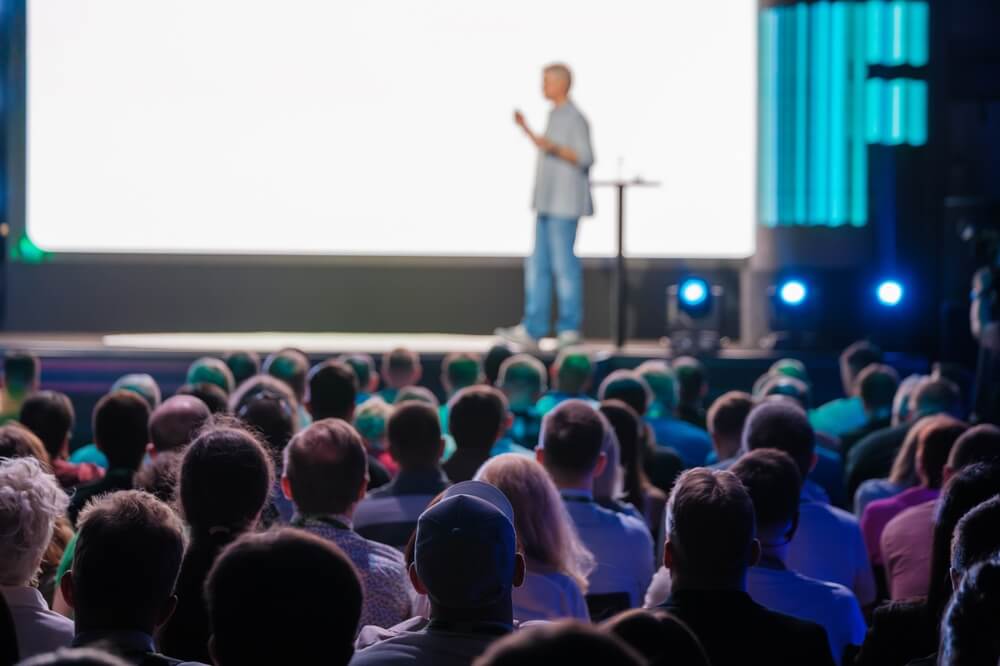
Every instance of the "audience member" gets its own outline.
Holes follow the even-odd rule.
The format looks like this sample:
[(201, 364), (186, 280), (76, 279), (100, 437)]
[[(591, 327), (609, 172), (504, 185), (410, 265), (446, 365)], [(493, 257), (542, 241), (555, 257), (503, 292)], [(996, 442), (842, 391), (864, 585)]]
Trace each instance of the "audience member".
[(490, 385), (498, 385), (498, 381), (502, 364), (509, 358), (515, 355), (514, 351), (507, 343), (499, 342), (492, 345), (486, 354), (483, 360), (483, 367), (486, 383)]
[(156, 409), (162, 403), (162, 393), (159, 385), (153, 376), (147, 373), (130, 373), (120, 377), (113, 383), (109, 392), (114, 392), (122, 390), (129, 391), (135, 393), (144, 399), (149, 407), (150, 411)]
[(176, 500), (176, 495), (179, 471), (183, 455), (182, 451), (174, 450), (159, 454), (141, 467), (134, 477), (133, 482), (133, 487), (151, 494), (158, 499), (169, 505), (173, 505)]
[(418, 402), (407, 402), (396, 406), (387, 424), (386, 431), (390, 454), (399, 466), (399, 474), (386, 485), (371, 492), (359, 503), (354, 515), (354, 527), (361, 536), (402, 550), (413, 532), (418, 518), (432, 499), (447, 487), (449, 483), (440, 466), (440, 460), (444, 446), (437, 411), (429, 405)]
[(788, 454), (774, 449), (758, 449), (745, 454), (731, 469), (749, 493), (753, 503), (761, 552), (759, 562), (748, 570), (747, 591), (753, 600), (770, 609), (824, 626), (832, 654), (838, 664), (848, 662), (865, 638), (866, 624), (855, 595), (844, 586), (807, 577), (786, 568), (788, 549), (798, 525), (801, 478), (800, 469)]
[(280, 380), (290, 387), (295, 396), (299, 427), (305, 427), (312, 421), (304, 405), (307, 388), (307, 376), (309, 369), (309, 360), (305, 353), (298, 349), (292, 348), (284, 348), (266, 357), (262, 367), (262, 372)]
[(234, 379), (234, 389), (248, 379), (256, 375), (260, 372), (261, 364), (259, 353), (249, 350), (243, 351), (235, 351), (226, 354), (223, 360), (228, 367)]
[(224, 391), (227, 396), (235, 389), (236, 382), (232, 371), (225, 361), (218, 358), (205, 356), (197, 359), (189, 366), (184, 383), (195, 385), (205, 383), (215, 385)]
[(443, 498), (420, 515), (416, 530), (413, 564), (410, 568), (410, 578), (416, 590), (430, 598), (430, 623), (422, 630), (403, 632), (358, 652), (351, 663), (355, 666), (409, 664), (468, 665), (494, 641), (514, 629), (512, 590), (524, 581), (526, 563), (517, 548), (513, 509), (503, 493), (493, 486), (477, 481), (466, 481), (446, 489)]
[(19, 423), (15, 422), (10, 422), (0, 427), (0, 458), (11, 458), (32, 457), (40, 461), (45, 472), (51, 473), (51, 466), (49, 456), (42, 441), (32, 432)]
[(308, 374), (305, 406), (314, 421), (329, 418), (336, 418), (350, 422), (353, 418), (359, 386), (358, 379), (351, 365), (339, 361), (327, 360), (311, 368)]
[(99, 479), (104, 475), (104, 469), (92, 463), (71, 463), (67, 460), (75, 417), (73, 406), (67, 395), (52, 391), (38, 391), (27, 398), (23, 403), (19, 417), (20, 423), (30, 430), (40, 439), (46, 450), (53, 473), (59, 481), (63, 488), (70, 488)]
[(513, 591), (514, 618), (520, 622), (566, 618), (590, 619), (583, 594), (587, 589), (587, 576), (595, 566), (593, 555), (581, 543), (555, 486), (542, 466), (530, 457), (504, 453), (490, 460), (480, 468), (475, 479), (496, 486), (512, 503), (517, 540), (526, 560), (526, 574), (524, 583)]
[(539, 415), (543, 417), (562, 402), (569, 399), (577, 399), (592, 402), (587, 393), (591, 386), (594, 374), (594, 365), (591, 356), (580, 348), (566, 348), (561, 350), (550, 368), (550, 390), (541, 397), (536, 405)]
[(422, 368), (420, 358), (416, 352), (402, 347), (398, 347), (388, 352), (383, 356), (381, 374), (385, 387), (378, 393), (387, 403), (392, 404), (396, 401), (397, 395), (402, 388), (415, 385), (419, 382), (422, 376)]
[(836, 437), (863, 427), (869, 420), (861, 397), (858, 390), (857, 379), (861, 372), (869, 365), (882, 363), (883, 357), (881, 349), (869, 341), (862, 340), (849, 345), (840, 355), (840, 371), (843, 391), (845, 397), (834, 400), (818, 407), (810, 415), (810, 422), (815, 430)]
[(361, 581), (364, 594), (360, 624), (390, 627), (410, 617), (411, 606), (405, 565), (402, 555), (390, 546), (363, 538), (353, 528), (354, 513), (367, 488), (367, 457), (360, 435), (345, 421), (330, 418), (317, 421), (296, 435), (286, 448), (282, 487), (286, 496), (294, 502), (296, 511), (291, 524), (338, 545), (354, 564)]
[(434, 393), (427, 387), (411, 385), (400, 388), (396, 394), (396, 398), (393, 404), (398, 404), (411, 401), (422, 402), (426, 404), (431, 405), (437, 410), (440, 406), (440, 402)]
[(535, 406), (547, 389), (545, 364), (529, 354), (518, 354), (508, 357), (500, 366), (495, 384), (506, 396), (513, 419), (513, 423), (506, 436), (525, 448), (534, 449), (537, 445), (541, 424), (541, 415)]
[(916, 454), (920, 433), (931, 421), (934, 416), (918, 419), (907, 432), (887, 478), (869, 479), (860, 484), (854, 496), (854, 512), (858, 517), (863, 516), (866, 506), (876, 500), (892, 497), (907, 489), (916, 486), (919, 482), (916, 463)]
[(450, 432), (455, 441), (456, 450), (443, 465), (444, 471), (453, 483), (471, 479), (479, 468), (491, 457), (506, 453), (530, 454), (529, 450), (514, 443), (504, 436), (513, 423), (505, 396), (498, 389), (484, 385), (464, 388), (451, 399), (449, 412)]
[[(268, 452), (276, 472), (268, 502), (263, 511), (260, 521), (261, 526), (268, 527), (278, 524), (286, 524), (291, 520), (295, 507), (283, 494), (280, 483), (284, 450), (298, 428), (298, 419), (293, 396), (286, 386), (277, 391), (271, 383), (282, 384), (277, 379), (269, 378), (270, 382), (258, 384), (257, 390), (245, 392), (235, 406), (235, 416), (244, 424), (259, 435)], [(250, 378), (244, 386), (256, 383), (258, 379)]]
[(606, 428), (603, 419), (588, 403), (578, 400), (566, 400), (545, 416), (537, 456), (557, 486), (583, 543), (594, 555), (597, 565), (589, 578), (588, 602), (593, 620), (605, 619), (609, 613), (640, 605), (653, 573), (653, 545), (651, 536), (643, 521), (599, 506), (594, 500), (593, 489), (594, 478), (602, 472), (607, 461), (601, 450)]
[(104, 477), (88, 484), (79, 486), (71, 499), (68, 512), (71, 521), (75, 524), (79, 513), (91, 499), (105, 493), (132, 488), (134, 475), (142, 463), (149, 437), (148, 425), (150, 409), (146, 401), (131, 391), (121, 390), (106, 395), (99, 400), (94, 410), (93, 429), (96, 446), (108, 459), (108, 471)]
[(204, 382), (196, 384), (185, 384), (178, 388), (174, 395), (177, 396), (188, 396), (196, 398), (203, 402), (209, 409), (212, 414), (226, 414), (229, 410), (228, 406), (229, 400), (225, 391), (215, 384)]
[(697, 468), (683, 473), (674, 488), (667, 506), (664, 564), (671, 575), (671, 596), (661, 607), (675, 615), (689, 626), (702, 643), (713, 666), (755, 664), (834, 664), (822, 626), (769, 610), (753, 601), (746, 591), (748, 569), (759, 560), (761, 543), (757, 542), (753, 503), (747, 491), (731, 472)]
[(894, 398), (899, 386), (899, 375), (891, 366), (875, 363), (868, 366), (861, 371), (856, 380), (857, 388), (866, 416), (866, 423), (851, 431), (843, 433), (839, 436), (841, 453), (845, 456), (855, 444), (868, 435), (876, 431), (888, 428), (892, 425), (892, 410)]
[(208, 616), (202, 590), (210, 568), (221, 551), (243, 533), (254, 530), (273, 483), (273, 468), (271, 459), (261, 442), (244, 429), (230, 425), (214, 425), (203, 430), (184, 452), (179, 474), (179, 506), (189, 529), (190, 545), (184, 555), (176, 587), (178, 598), (176, 610), (159, 630), (159, 646), (172, 656), (186, 660), (210, 662)]
[[(583, 623), (566, 620), (565, 621), (526, 628), (496, 642), (480, 657), (473, 662), (474, 666), (550, 666), (555, 663), (579, 663), (612, 664), (623, 666), (646, 666), (650, 663), (624, 641), (614, 634)], [(689, 663), (677, 661), (673, 663)]]
[(193, 440), (196, 433), (211, 418), (211, 412), (204, 402), (192, 396), (174, 396), (167, 399), (151, 413), (149, 421), (150, 444), (146, 448), (151, 458), (170, 451), (181, 451)]
[(636, 609), (621, 613), (603, 623), (601, 627), (603, 631), (615, 635), (642, 655), (649, 666), (669, 666), (673, 664), (681, 664), (689, 666), (711, 666), (704, 648), (689, 627), (682, 620), (667, 612), (659, 609), (647, 610)]
[(128, 662), (101, 650), (90, 648), (60, 648), (60, 649), (19, 662), (17, 666), (128, 666)]
[(742, 439), (743, 428), (747, 418), (754, 405), (754, 400), (750, 394), (739, 391), (730, 391), (717, 398), (707, 410), (706, 423), (713, 447), (713, 453), (709, 454), (707, 461), (716, 464), (734, 460), (739, 456)]
[(676, 409), (676, 413), (679, 418), (704, 431), (706, 427), (706, 413), (703, 404), (709, 389), (706, 369), (700, 361), (690, 356), (683, 356), (675, 359), (672, 363), (672, 367), (677, 378), (678, 388), (678, 401)]
[(387, 472), (391, 478), (398, 474), (399, 466), (388, 451), (388, 443), (386, 437), (387, 424), (393, 412), (393, 406), (388, 404), (380, 397), (375, 395), (359, 405), (355, 411), (353, 423), (363, 440), (370, 459), (375, 459)]
[(20, 658), (28, 658), (72, 643), (74, 623), (49, 609), (48, 604), (35, 586), (44, 555), (54, 533), (54, 527), (67, 507), (68, 499), (55, 478), (46, 472), (40, 461), (32, 457), (0, 458), (0, 595), (5, 601), (12, 617)]
[(117, 492), (96, 499), (81, 511), (76, 546), (71, 569), (63, 577), (60, 584), (63, 597), (75, 611), (75, 646), (99, 646), (117, 654), (130, 663), (146, 666), (173, 664), (177, 661), (157, 653), (153, 641), (154, 630), (169, 617), (177, 604), (174, 590), (185, 547), (185, 534), (181, 521), (168, 506), (146, 493), (130, 490)]
[(1000, 622), (1000, 558), (994, 558), (976, 565), (963, 579), (950, 603), (942, 624), (941, 657), (935, 663), (944, 666), (994, 666), (1000, 659), (1000, 642), (996, 638), (996, 628)]
[[(852, 591), (864, 607), (875, 601), (876, 587), (868, 555), (857, 519), (847, 512), (823, 502), (811, 498), (808, 479), (803, 485), (799, 509), (798, 528), (788, 547), (786, 562), (789, 569), (802, 575), (822, 581), (841, 584)], [(773, 448), (787, 453), (795, 462), (803, 479), (817, 462), (814, 432), (804, 411), (788, 400), (771, 399), (754, 408), (748, 416), (743, 435), (743, 450), (748, 451), (764, 448)]]
[[(448, 353), (442, 361), (441, 384), (445, 392), (446, 400), (450, 400), (461, 389), (483, 383), (484, 377), (481, 358), (476, 354), (465, 352)], [(441, 406), (440, 417), (443, 425), (448, 423), (447, 402)]]
[(299, 530), (284, 527), (259, 534), (246, 534), (225, 549), (217, 559), (208, 576), (205, 589), (211, 632), (210, 648), (215, 666), (272, 666), (279, 664), (346, 666), (354, 651), (353, 643), (362, 607), (363, 592), (356, 572), (347, 557), (332, 543)]
[(351, 367), (357, 377), (358, 387), (356, 398), (356, 403), (360, 405), (372, 397), (378, 389), (379, 378), (372, 355), (357, 353), (341, 355), (337, 360)]
[(17, 419), (25, 400), (40, 388), (40, 359), (34, 354), (27, 351), (8, 350), (4, 355), (3, 368), (3, 382), (0, 391), (0, 425), (9, 421)]
[(1000, 428), (990, 424), (982, 424), (971, 427), (962, 434), (955, 443), (946, 465), (946, 474), (952, 474), (956, 471), (970, 464), (981, 462), (995, 463), (1000, 461)]
[(647, 361), (638, 367), (637, 372), (651, 390), (652, 401), (645, 418), (653, 430), (657, 444), (670, 447), (679, 453), (686, 467), (700, 466), (705, 464), (712, 449), (711, 439), (704, 429), (694, 425), (687, 420), (678, 418), (679, 398), (678, 382), (674, 370), (664, 361)]

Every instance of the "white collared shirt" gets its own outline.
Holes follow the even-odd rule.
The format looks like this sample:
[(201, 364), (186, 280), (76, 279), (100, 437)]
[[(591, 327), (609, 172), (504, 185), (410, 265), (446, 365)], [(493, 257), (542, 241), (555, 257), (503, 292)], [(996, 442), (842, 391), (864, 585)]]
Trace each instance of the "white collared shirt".
[(29, 587), (14, 587), (0, 586), (0, 591), (9, 607), (14, 622), (20, 659), (25, 659), (50, 652), (62, 647), (70, 647), (74, 636), (74, 623), (66, 617), (50, 610), (43, 597), (37, 589)]

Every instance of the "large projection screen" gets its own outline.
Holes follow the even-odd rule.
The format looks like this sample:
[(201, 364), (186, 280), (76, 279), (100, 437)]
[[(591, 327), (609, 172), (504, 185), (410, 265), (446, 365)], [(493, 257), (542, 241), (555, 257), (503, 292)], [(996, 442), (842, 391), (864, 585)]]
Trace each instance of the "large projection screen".
[[(535, 129), (543, 130), (549, 105), (541, 96), (541, 67), (556, 60), (568, 63), (576, 76), (571, 96), (590, 122), (596, 159), (592, 180), (640, 176), (661, 186), (630, 191), (627, 200), (626, 253), (635, 257), (743, 258), (753, 254), (756, 179), (757, 19), (753, 0), (365, 0), (361, 2), (302, 0), (27, 0), (26, 231), (41, 249), (57, 253), (520, 256), (532, 247), (533, 214), (529, 206), (537, 152), (511, 121), (514, 108), (521, 108)], [(596, 216), (582, 220), (576, 249), (587, 257), (614, 253), (615, 195), (610, 189), (595, 189)]]

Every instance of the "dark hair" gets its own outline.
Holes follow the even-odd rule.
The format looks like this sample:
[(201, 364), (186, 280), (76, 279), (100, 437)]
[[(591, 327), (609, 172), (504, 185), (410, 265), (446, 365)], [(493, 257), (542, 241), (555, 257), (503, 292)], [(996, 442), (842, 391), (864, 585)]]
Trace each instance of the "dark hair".
[(650, 484), (643, 469), (643, 448), (645, 443), (641, 436), (641, 430), (646, 426), (635, 410), (622, 401), (616, 400), (606, 400), (600, 404), (600, 411), (608, 420), (616, 434), (619, 445), (620, 459), (624, 472), (624, 482), (625, 500), (636, 507), (644, 507), (644, 491)]
[(292, 389), (297, 401), (302, 402), (306, 389), (306, 379), (309, 368), (309, 360), (303, 351), (293, 348), (284, 348), (266, 357), (262, 368), (263, 372), (283, 381)]
[(604, 421), (586, 401), (571, 399), (561, 403), (543, 418), (540, 446), (544, 451), (544, 465), (548, 470), (578, 476), (591, 472), (595, 467), (600, 457), (605, 433)]
[(296, 432), (297, 416), (294, 405), (285, 394), (266, 388), (246, 394), (236, 412), (236, 416), (249, 427), (259, 433), (276, 463), (280, 463), (282, 453), (290, 440)]
[(1000, 462), (1000, 428), (990, 424), (981, 424), (968, 429), (957, 439), (951, 449), (947, 465), (954, 471), (958, 470), (971, 464), (982, 462)]
[(618, 637), (642, 655), (650, 666), (668, 666), (672, 664), (682, 664), (686, 666), (710, 666), (708, 658), (701, 643), (689, 626), (673, 614), (663, 610), (632, 609), (621, 613), (602, 623), (601, 629)]
[(133, 481), (134, 488), (150, 493), (158, 499), (170, 505), (175, 504), (179, 473), (183, 455), (181, 451), (173, 450), (159, 453), (148, 463), (143, 465), (135, 475)]
[(964, 574), (975, 564), (994, 557), (1000, 550), (1000, 496), (996, 496), (979, 504), (964, 515), (957, 524), (954, 531), (951, 553), (951, 569)]
[(198, 398), (207, 406), (212, 414), (224, 414), (228, 412), (228, 400), (226, 392), (217, 385), (203, 382), (196, 384), (185, 384), (178, 388), (174, 395), (186, 395)]
[(199, 430), (211, 416), (211, 410), (200, 400), (193, 396), (172, 396), (151, 412), (149, 423), (149, 430), (151, 442), (158, 453), (181, 449), (188, 445)]
[(754, 405), (753, 397), (747, 393), (739, 391), (730, 391), (717, 398), (708, 409), (706, 417), (707, 428), (710, 433), (717, 436), (740, 439), (745, 423)]
[(371, 382), (372, 377), (376, 377), (375, 364), (373, 358), (368, 354), (357, 353), (359, 354), (340, 355), (337, 360), (351, 367), (357, 378), (359, 389), (361, 391), (367, 391)]
[(864, 405), (870, 410), (879, 408), (891, 409), (899, 383), (899, 374), (890, 366), (877, 363), (873, 363), (865, 367), (858, 375), (856, 381), (859, 393)]
[(98, 447), (107, 457), (109, 468), (119, 468), (137, 470), (141, 464), (149, 438), (148, 425), (150, 409), (146, 401), (137, 394), (127, 390), (119, 390), (104, 396), (99, 400), (94, 410), (93, 421), (93, 429), (95, 441)]
[(213, 357), (206, 356), (197, 359), (189, 366), (184, 383), (193, 384), (209, 383), (218, 387), (227, 395), (235, 388), (236, 382), (233, 374), (227, 363), (221, 359)]
[(547, 388), (546, 372), (544, 364), (536, 358), (528, 354), (516, 354), (505, 359), (498, 370), (498, 376), (493, 383), (509, 394), (522, 394), (533, 397)]
[(155, 624), (174, 589), (185, 548), (185, 537), (182, 523), (169, 506), (147, 493), (129, 489), (98, 497), (88, 503), (79, 516), (76, 546), (72, 567), (73, 602), (79, 633), (98, 627), (104, 630), (148, 630)]
[(563, 620), (520, 630), (494, 642), (484, 653), (473, 662), (473, 666), (548, 666), (559, 663), (572, 663), (616, 664), (624, 666), (646, 664), (641, 656), (620, 639), (591, 625), (572, 620)]
[(552, 368), (554, 388), (559, 391), (570, 394), (579, 394), (585, 391), (593, 376), (593, 363), (590, 355), (579, 349), (568, 348), (558, 353)]
[(337, 418), (349, 420), (353, 412), (359, 387), (359, 380), (351, 366), (335, 360), (327, 360), (311, 368), (308, 377), (308, 409), (314, 419)]
[(230, 532), (244, 531), (254, 523), (267, 501), (273, 486), (273, 465), (270, 457), (259, 440), (247, 430), (229, 422), (208, 424), (185, 451), (180, 470), (178, 496), (184, 518), (191, 527), (195, 539), (219, 529)]
[(477, 354), (465, 352), (448, 353), (444, 358), (442, 364), (442, 381), (454, 391), (474, 385), (480, 382), (483, 374), (482, 358)]
[(393, 404), (398, 405), (405, 402), (420, 402), (431, 405), (436, 408), (440, 406), (440, 402), (433, 392), (429, 389), (423, 386), (409, 385), (399, 389)]
[(997, 638), (996, 627), (1000, 622), (1000, 559), (993, 558), (976, 565), (965, 575), (949, 605), (941, 627), (942, 633), (940, 653), (938, 664), (945, 666), (995, 666), (1000, 658), (1000, 642)]
[(702, 399), (703, 392), (707, 383), (707, 375), (705, 367), (698, 359), (688, 356), (682, 356), (673, 360), (672, 367), (676, 375), (678, 384), (678, 398), (680, 404), (699, 404)]
[(488, 385), (464, 387), (449, 401), (448, 418), (448, 428), (455, 441), (456, 447), (462, 449), (489, 449), (498, 440), (508, 411), (508, 404), (503, 392)]
[(29, 351), (9, 350), (4, 353), (3, 369), (5, 385), (9, 388), (17, 390), (25, 390), (38, 381), (40, 374), (40, 361), (37, 355)]
[(669, 498), (666, 511), (666, 531), (674, 559), (674, 569), (678, 572), (705, 580), (718, 581), (740, 576), (748, 568), (752, 544), (756, 533), (754, 508), (750, 495), (735, 475), (727, 471), (694, 468), (686, 471), (678, 478)]
[(237, 351), (231, 352), (225, 355), (224, 360), (231, 372), (236, 386), (238, 386), (246, 380), (260, 372), (261, 360), (259, 354), (253, 351)]
[(385, 353), (382, 360), (382, 373), (388, 382), (403, 379), (407, 381), (411, 379), (410, 375), (418, 370), (421, 366), (419, 354), (409, 349), (401, 347), (397, 347)]
[(943, 470), (954, 444), (960, 436), (968, 429), (968, 425), (942, 414), (930, 418), (930, 422), (922, 428), (918, 436), (917, 449), (917, 458), (920, 464), (920, 470), (925, 478), (929, 488), (940, 488), (942, 481)]
[(72, 403), (66, 394), (53, 391), (39, 391), (28, 397), (22, 406), (18, 420), (41, 440), (52, 460), (59, 458), (74, 425), (75, 415)]
[(882, 363), (883, 355), (881, 349), (867, 340), (861, 340), (850, 345), (841, 353), (839, 361), (844, 391), (849, 395), (857, 393), (857, 378), (863, 369), (874, 363)]
[(782, 399), (773, 399), (765, 401), (751, 410), (744, 427), (743, 438), (743, 450), (748, 451), (763, 448), (774, 448), (788, 453), (799, 467), (800, 475), (804, 478), (810, 473), (815, 453), (815, 434), (804, 411), (794, 404)]
[(960, 419), (963, 415), (964, 408), (960, 390), (957, 385), (949, 380), (940, 378), (930, 378), (921, 382), (914, 390), (910, 400), (911, 406), (911, 411), (921, 416), (944, 413)]
[(259, 534), (246, 534), (227, 547), (217, 559), (209, 574), (205, 588), (213, 639), (213, 654), (218, 666), (250, 666), (278, 664), (315, 664), (321, 656), (323, 662), (332, 666), (346, 665), (350, 660), (362, 606), (362, 588), (357, 574), (349, 559), (332, 543), (300, 530), (282, 528)]
[(51, 472), (51, 460), (41, 440), (32, 432), (19, 423), (15, 422), (9, 422), (0, 427), (0, 458), (9, 458), (32, 457), (40, 461), (43, 468), (46, 472)]
[(507, 359), (515, 355), (515, 353), (507, 343), (499, 343), (492, 346), (487, 352), (483, 361), (483, 368), (487, 383), (495, 386), (498, 380), (501, 366)]
[(294, 503), (300, 514), (341, 514), (357, 501), (367, 477), (367, 457), (363, 441), (357, 431), (345, 421), (330, 418), (315, 422), (292, 439), (284, 453), (284, 472), (290, 484)]
[(437, 467), (441, 449), (442, 434), (438, 412), (434, 407), (422, 402), (410, 401), (396, 406), (386, 425), (386, 435), (391, 455), (403, 469), (428, 469)]
[(802, 481), (798, 466), (787, 453), (774, 449), (758, 449), (744, 454), (731, 468), (732, 473), (737, 477), (750, 494), (758, 527), (775, 527), (791, 525), (793, 530), (796, 525), (799, 512), (800, 492)]
[(770, 375), (758, 388), (758, 395), (762, 397), (777, 396), (782, 396), (793, 400), (804, 409), (809, 409), (811, 405), (811, 390), (807, 383), (795, 377), (779, 373)]
[(608, 400), (618, 400), (625, 403), (641, 416), (645, 414), (652, 400), (653, 394), (646, 381), (637, 372), (623, 369), (610, 373), (602, 382), (598, 391), (598, 397), (601, 401)]

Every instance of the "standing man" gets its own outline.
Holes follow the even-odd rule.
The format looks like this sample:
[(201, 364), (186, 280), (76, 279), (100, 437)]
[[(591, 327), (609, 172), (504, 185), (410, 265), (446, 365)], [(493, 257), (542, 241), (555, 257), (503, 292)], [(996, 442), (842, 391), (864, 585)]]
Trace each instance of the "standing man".
[(553, 105), (544, 135), (535, 134), (528, 126), (521, 111), (515, 111), (514, 120), (539, 150), (533, 205), (537, 215), (533, 253), (525, 262), (525, 312), (521, 323), (513, 327), (497, 329), (497, 335), (519, 345), (532, 347), (549, 332), (550, 305), (553, 277), (558, 298), (557, 338), (560, 348), (581, 342), (582, 300), (582, 269), (574, 247), (579, 217), (594, 214), (589, 184), (589, 170), (593, 163), (589, 126), (586, 119), (569, 98), (572, 76), (567, 65), (556, 63), (546, 67), (543, 72), (543, 94)]

